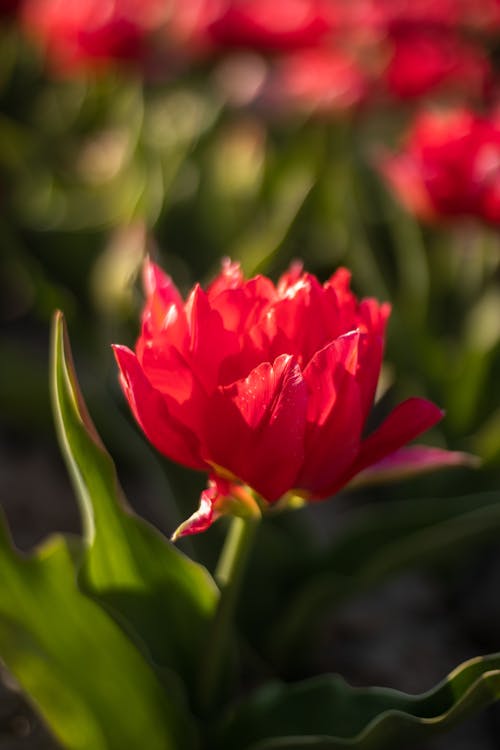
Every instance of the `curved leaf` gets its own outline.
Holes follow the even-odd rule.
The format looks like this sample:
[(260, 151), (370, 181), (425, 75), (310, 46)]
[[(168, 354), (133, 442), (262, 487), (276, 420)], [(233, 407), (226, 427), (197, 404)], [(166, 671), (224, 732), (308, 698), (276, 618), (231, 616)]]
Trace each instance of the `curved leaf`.
[(22, 557), (11, 547), (3, 522), (0, 518), (0, 566), (2, 581), (0, 589), (0, 652), (3, 660), (25, 690), (62, 745), (70, 750), (121, 750), (134, 747), (146, 747), (150, 750), (191, 750), (195, 739), (174, 687), (167, 693), (151, 667), (113, 619), (96, 603), (79, 591), (75, 581), (83, 549), (76, 539), (73, 544), (61, 537), (53, 538), (29, 558)]
[(411, 743), (441, 732), (455, 725), (472, 713), (492, 703), (500, 697), (500, 653), (469, 660), (459, 666), (441, 683), (431, 691), (415, 696), (385, 688), (352, 688), (339, 676), (320, 677), (294, 685), (273, 684), (259, 691), (234, 710), (224, 725), (217, 740), (218, 750), (324, 750), (388, 750), (392, 748), (411, 747)]
[(88, 546), (80, 577), (80, 583), (84, 590), (109, 607), (117, 616), (146, 646), (154, 661), (161, 665), (175, 668), (188, 683), (194, 681), (198, 662), (205, 645), (206, 631), (217, 601), (217, 587), (205, 569), (185, 556), (150, 525), (136, 516), (126, 505), (112, 460), (103, 445), (89, 416), (77, 383), (62, 314), (58, 313), (54, 319), (52, 346), (52, 389), (54, 409), (60, 442), (79, 499)]

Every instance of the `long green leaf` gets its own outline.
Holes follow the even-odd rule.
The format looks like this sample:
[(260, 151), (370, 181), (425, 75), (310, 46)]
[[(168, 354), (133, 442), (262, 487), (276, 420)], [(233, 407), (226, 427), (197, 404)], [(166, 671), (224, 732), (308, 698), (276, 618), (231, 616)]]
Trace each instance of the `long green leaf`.
[(384, 688), (352, 688), (340, 676), (329, 676), (312, 679), (296, 685), (273, 684), (259, 691), (233, 711), (220, 732), (215, 745), (220, 750), (307, 750), (311, 748), (319, 750), (387, 750), (413, 747), (412, 743), (446, 730), (457, 724), (469, 715), (489, 705), (500, 697), (500, 653), (469, 660), (459, 666), (441, 683), (431, 691), (415, 696)]
[(217, 600), (217, 588), (205, 569), (185, 556), (148, 524), (136, 516), (126, 505), (111, 458), (105, 449), (89, 416), (77, 383), (62, 314), (55, 314), (52, 347), (52, 384), (53, 402), (59, 436), (68, 467), (80, 502), (88, 547), (79, 581), (84, 589), (110, 608), (117, 616), (145, 645), (154, 661), (160, 665), (174, 668), (188, 683), (194, 681), (199, 659), (205, 645), (206, 631)]
[(142, 746), (152, 750), (191, 750), (196, 743), (173, 686), (168, 693), (138, 649), (109, 615), (95, 602), (80, 592), (76, 584), (76, 573), (83, 550), (80, 543), (73, 543), (61, 537), (53, 538), (29, 558), (23, 557), (12, 548), (4, 524), (0, 518), (0, 653), (3, 660), (25, 690), (61, 744), (70, 750), (133, 750)]

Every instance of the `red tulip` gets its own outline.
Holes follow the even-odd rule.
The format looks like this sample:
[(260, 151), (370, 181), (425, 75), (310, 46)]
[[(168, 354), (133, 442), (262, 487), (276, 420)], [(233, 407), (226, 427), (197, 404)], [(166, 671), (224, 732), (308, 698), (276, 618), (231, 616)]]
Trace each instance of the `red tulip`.
[(170, 37), (178, 42), (183, 41), (191, 52), (206, 53), (244, 48), (267, 53), (298, 50), (315, 45), (329, 36), (337, 20), (337, 4), (329, 0), (258, 0), (172, 0), (169, 24)]
[(476, 96), (486, 93), (491, 75), (491, 70), (487, 57), (481, 49), (464, 40), (452, 30), (403, 27), (392, 34), (390, 40), (391, 56), (384, 76), (389, 92), (400, 99), (411, 99), (445, 88)]
[(270, 52), (275, 51), (294, 50), (315, 45), (325, 38), (331, 31), (335, 20), (335, 4), (330, 0), (273, 0), (240, 0), (222, 3), (217, 17), (213, 19), (208, 28), (208, 33), (214, 44), (222, 48), (235, 47), (244, 47)]
[(407, 143), (403, 152), (382, 160), (381, 169), (397, 196), (410, 210), (425, 219), (443, 219), (462, 216), (474, 216), (496, 224), (500, 223), (500, 122), (492, 118), (483, 117), (463, 108), (458, 110), (424, 112), (415, 122), (407, 138)]
[(283, 57), (277, 62), (264, 95), (271, 104), (287, 110), (291, 109), (304, 110), (326, 115), (335, 114), (351, 109), (367, 98), (369, 88), (367, 79), (354, 57), (328, 48), (317, 48), (299, 51)]
[(162, 0), (110, 0), (106, 3), (99, 0), (25, 0), (22, 15), (23, 24), (29, 34), (33, 36), (44, 49), (54, 70), (63, 76), (76, 71), (102, 69), (114, 61), (138, 62), (144, 58), (146, 34), (162, 22), (166, 11)]
[[(366, 421), (371, 409), (382, 361), (385, 327), (391, 308), (372, 299), (358, 300), (349, 289), (350, 274), (341, 268), (324, 285), (296, 264), (276, 284), (261, 275), (246, 281), (238, 265), (225, 260), (222, 271), (206, 291), (196, 285), (184, 302), (170, 278), (152, 263), (146, 263), (144, 277), (147, 298), (135, 352), (123, 346), (114, 346), (122, 387), (134, 415), (149, 440), (166, 456), (187, 466), (210, 473), (210, 485), (202, 496), (199, 511), (181, 527), (180, 534), (205, 530), (221, 513), (245, 513), (245, 506), (255, 502), (249, 489), (258, 495), (261, 507), (272, 505), (291, 492), (311, 501), (331, 496), (358, 474), (398, 451), (398, 468), (403, 463), (399, 449), (441, 419), (442, 413), (433, 403), (416, 397), (401, 403), (374, 432), (365, 437)], [(432, 454), (431, 463), (448, 463), (440, 457), (438, 462)]]

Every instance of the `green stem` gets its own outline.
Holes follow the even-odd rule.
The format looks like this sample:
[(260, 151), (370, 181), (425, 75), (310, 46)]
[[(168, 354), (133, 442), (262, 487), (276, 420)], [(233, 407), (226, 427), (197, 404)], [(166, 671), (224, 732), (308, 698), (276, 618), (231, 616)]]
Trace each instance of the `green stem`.
[(234, 516), (214, 575), (221, 589), (219, 601), (207, 643), (201, 670), (199, 687), (200, 705), (203, 711), (207, 712), (212, 708), (220, 686), (226, 654), (231, 640), (231, 630), (235, 609), (249, 554), (257, 527), (258, 517), (241, 518)]

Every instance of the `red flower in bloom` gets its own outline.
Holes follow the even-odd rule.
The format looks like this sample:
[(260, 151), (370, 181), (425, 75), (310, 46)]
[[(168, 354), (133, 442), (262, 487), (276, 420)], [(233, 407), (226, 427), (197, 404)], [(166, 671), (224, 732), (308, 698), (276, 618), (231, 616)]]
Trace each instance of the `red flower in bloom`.
[(334, 4), (329, 0), (270, 0), (241, 0), (222, 3), (218, 14), (211, 22), (207, 30), (212, 42), (223, 48), (232, 47), (246, 47), (269, 52), (298, 49), (317, 44), (328, 35), (334, 22)]
[(418, 97), (444, 87), (458, 89), (468, 94), (480, 95), (486, 92), (491, 73), (490, 66), (486, 57), (480, 49), (463, 40), (453, 30), (425, 28), (401, 27), (391, 35), (390, 44), (393, 50), (384, 76), (389, 92), (400, 98), (409, 98)]
[(104, 68), (112, 61), (136, 61), (142, 59), (145, 51), (145, 36), (150, 29), (160, 22), (165, 13), (161, 0), (110, 0), (106, 2), (99, 0), (25, 0), (22, 16), (24, 27), (44, 48), (52, 65), (57, 72), (64, 75), (79, 70)]
[(415, 122), (407, 139), (406, 147), (402, 153), (383, 159), (381, 169), (396, 194), (410, 210), (423, 218), (430, 219), (463, 216), (475, 216), (493, 223), (500, 223), (500, 121), (479, 116), (465, 109), (425, 112)]
[(280, 106), (304, 109), (324, 114), (335, 113), (352, 108), (366, 98), (368, 93), (368, 83), (362, 70), (353, 57), (327, 48), (318, 48), (298, 51), (280, 59), (272, 75), (265, 94), (270, 101)]
[[(184, 303), (171, 279), (152, 263), (145, 264), (146, 303), (142, 318), (142, 330), (134, 352), (123, 346), (114, 346), (123, 391), (140, 426), (158, 450), (177, 462), (210, 473), (210, 486), (202, 495), (199, 511), (181, 527), (181, 534), (204, 530), (222, 513), (239, 512), (251, 496), (248, 487), (260, 496), (262, 506), (273, 504), (292, 491), (306, 499), (322, 499), (333, 494), (357, 475), (364, 479), (369, 468), (384, 460), (381, 471), (386, 473), (393, 453), (397, 472), (404, 471), (405, 457), (401, 447), (440, 420), (442, 413), (435, 405), (419, 397), (401, 403), (372, 434), (364, 436), (366, 419), (371, 409), (382, 360), (385, 327), (390, 308), (371, 299), (357, 300), (349, 288), (350, 274), (341, 268), (323, 285), (295, 264), (276, 285), (262, 275), (245, 281), (238, 265), (226, 261), (221, 273), (205, 292), (197, 284)], [(409, 465), (455, 463), (456, 454), (443, 461), (443, 452), (410, 454)]]

